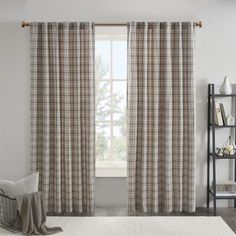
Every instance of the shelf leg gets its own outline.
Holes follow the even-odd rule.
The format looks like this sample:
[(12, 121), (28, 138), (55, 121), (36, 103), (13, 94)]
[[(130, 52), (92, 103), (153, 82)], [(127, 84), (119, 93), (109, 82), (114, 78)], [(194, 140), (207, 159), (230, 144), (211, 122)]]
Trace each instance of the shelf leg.
[[(234, 180), (236, 183), (236, 159), (234, 159)], [(236, 116), (236, 99), (234, 98), (233, 97), (234, 107), (234, 112)], [(234, 135), (234, 141), (236, 138), (236, 129), (235, 127), (234, 132), (235, 132)], [(236, 198), (234, 201), (234, 208), (236, 208)]]
[(207, 208), (209, 208), (210, 196), (210, 192), (209, 194), (210, 188), (210, 154), (209, 156), (210, 152), (210, 118), (211, 110), (210, 99), (211, 85), (208, 85), (208, 122), (207, 139)]
[(208, 154), (207, 165), (207, 208), (209, 208), (210, 196), (210, 192), (209, 194), (210, 188), (210, 159)]
[[(234, 181), (236, 181), (236, 158), (234, 161)], [(236, 208), (236, 198), (234, 201), (234, 208)]]
[(215, 157), (213, 157), (213, 191), (214, 195), (213, 198), (214, 196), (213, 200), (214, 214), (215, 216), (216, 214), (216, 166)]
[[(214, 98), (215, 91), (214, 84), (212, 87), (212, 107), (211, 111), (212, 113), (212, 152), (215, 153), (215, 107), (215, 96)], [(214, 155), (213, 160), (213, 191), (214, 195), (213, 196), (214, 215), (216, 215), (216, 168), (215, 157)]]

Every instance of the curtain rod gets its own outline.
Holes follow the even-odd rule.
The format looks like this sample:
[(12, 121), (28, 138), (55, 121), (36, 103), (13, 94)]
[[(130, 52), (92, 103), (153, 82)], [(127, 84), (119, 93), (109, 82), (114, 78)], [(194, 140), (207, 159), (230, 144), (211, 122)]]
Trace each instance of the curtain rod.
[[(127, 26), (127, 23), (95, 23), (95, 26), (105, 26), (103, 27), (110, 26)], [(30, 22), (28, 22), (22, 21), (22, 28), (25, 28), (30, 26)], [(197, 21), (199, 22), (195, 22), (195, 26), (201, 28), (203, 27), (203, 25), (202, 21)]]

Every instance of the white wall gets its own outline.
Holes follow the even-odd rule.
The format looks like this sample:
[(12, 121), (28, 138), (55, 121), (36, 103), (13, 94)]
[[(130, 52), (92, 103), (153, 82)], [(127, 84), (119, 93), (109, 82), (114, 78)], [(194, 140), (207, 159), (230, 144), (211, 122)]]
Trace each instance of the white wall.
[(29, 62), (26, 35), (24, 31), (20, 28), (18, 23), (14, 22), (10, 22), (4, 23), (0, 22), (0, 178), (17, 178), (26, 175), (29, 171), (30, 166), (29, 149), (30, 149), (29, 144), (29, 95), (30, 89), (28, 63)]
[[(83, 21), (108, 22), (147, 21), (185, 21), (203, 20), (204, 28), (196, 30), (196, 57), (195, 74), (197, 89), (197, 206), (205, 206), (206, 198), (206, 106), (207, 84), (211, 82), (220, 84), (225, 74), (229, 75), (232, 83), (236, 83), (236, 0), (230, 0), (156, 0), (99, 0), (95, 1), (89, 0), (1, 0), (0, 5), (0, 178), (16, 179), (30, 173), (30, 156), (29, 137), (30, 133), (29, 122), (29, 100), (30, 86), (29, 67), (28, 30), (20, 27), (21, 20), (34, 21)], [(127, 204), (126, 178), (97, 178), (96, 183), (96, 205), (106, 205), (121, 206)], [(220, 178), (227, 178), (229, 163), (224, 161), (219, 168)], [(221, 141), (226, 140), (226, 135), (220, 130)]]

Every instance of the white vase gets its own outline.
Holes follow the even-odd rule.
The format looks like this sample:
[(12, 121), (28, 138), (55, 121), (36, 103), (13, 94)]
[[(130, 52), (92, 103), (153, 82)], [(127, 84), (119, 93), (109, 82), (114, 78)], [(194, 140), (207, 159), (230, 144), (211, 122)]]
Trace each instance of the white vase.
[(227, 118), (227, 125), (235, 125), (235, 119), (232, 115), (228, 115)]
[(227, 95), (232, 93), (232, 87), (229, 82), (228, 76), (225, 76), (224, 78), (224, 82), (222, 84), (220, 88), (220, 93), (223, 94)]

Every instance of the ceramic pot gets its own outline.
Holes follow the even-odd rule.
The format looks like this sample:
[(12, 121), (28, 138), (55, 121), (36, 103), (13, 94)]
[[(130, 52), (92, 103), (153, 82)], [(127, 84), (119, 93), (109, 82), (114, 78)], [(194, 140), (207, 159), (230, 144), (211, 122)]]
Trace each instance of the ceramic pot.
[(232, 87), (229, 82), (228, 76), (225, 76), (224, 78), (224, 82), (222, 84), (220, 88), (220, 93), (223, 94), (227, 95), (232, 93)]

